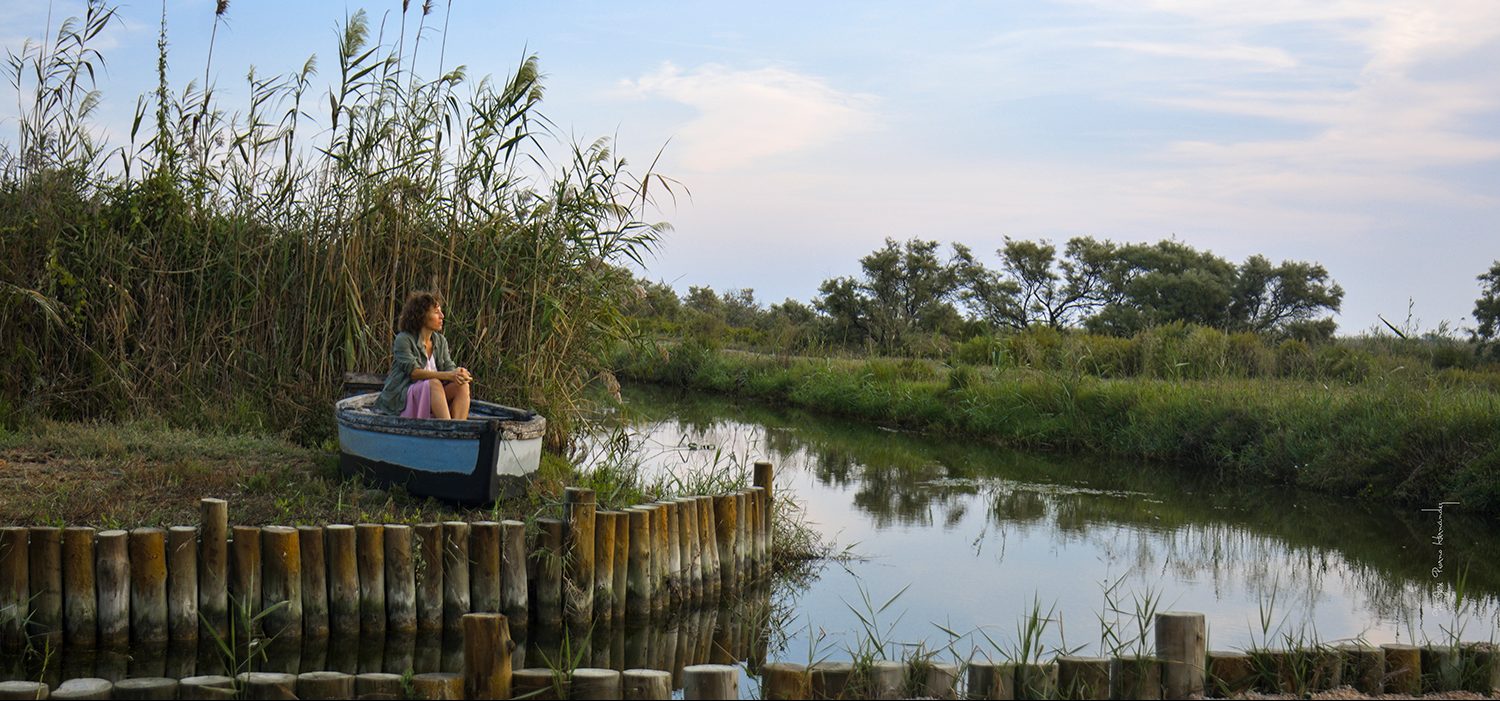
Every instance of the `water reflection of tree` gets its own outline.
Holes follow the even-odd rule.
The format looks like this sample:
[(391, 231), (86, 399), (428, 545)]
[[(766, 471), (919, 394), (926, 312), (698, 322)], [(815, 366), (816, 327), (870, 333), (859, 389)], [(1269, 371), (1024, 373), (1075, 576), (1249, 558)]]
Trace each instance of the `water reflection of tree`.
[(1479, 598), (1481, 609), (1495, 609), (1500, 589), (1500, 562), (1485, 555), (1500, 550), (1500, 534), (1453, 510), (1445, 514), (1445, 576), (1435, 580), (1429, 571), (1436, 563), (1435, 520), (1415, 507), (1360, 502), (1272, 488), (1221, 485), (1205, 472), (1131, 463), (1024, 455), (965, 440), (947, 440), (893, 432), (792, 411), (691, 396), (664, 397), (632, 389), (631, 395), (678, 418), (678, 430), (705, 435), (743, 434), (747, 425), (766, 426), (760, 451), (777, 463), (804, 468), (821, 483), (853, 492), (853, 504), (881, 528), (898, 525), (954, 527), (974, 504), (987, 506), (990, 537), (1001, 537), (1008, 531), (1047, 531), (1057, 543), (1090, 542), (1139, 574), (1209, 580), (1220, 593), (1238, 586), (1257, 594), (1277, 588), (1282, 601), (1311, 607), (1334, 576), (1352, 583), (1365, 609), (1388, 621), (1410, 620), (1414, 609), (1445, 606), (1453, 598), (1448, 583), (1462, 564), (1468, 567), (1468, 591)]

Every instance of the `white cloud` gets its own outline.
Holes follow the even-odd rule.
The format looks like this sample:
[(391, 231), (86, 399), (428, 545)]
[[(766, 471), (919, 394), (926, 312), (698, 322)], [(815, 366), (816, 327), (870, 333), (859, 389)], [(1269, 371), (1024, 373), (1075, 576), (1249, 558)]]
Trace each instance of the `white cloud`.
[(621, 84), (627, 95), (668, 100), (692, 107), (698, 114), (679, 129), (671, 150), (681, 167), (691, 171), (709, 172), (739, 169), (772, 157), (811, 151), (854, 133), (869, 132), (878, 122), (871, 110), (876, 100), (871, 96), (839, 91), (820, 79), (781, 68), (734, 70), (718, 64), (707, 64), (686, 72), (668, 62), (656, 71)]
[(1137, 53), (1196, 61), (1223, 61), (1250, 64), (1264, 70), (1291, 69), (1299, 64), (1291, 55), (1279, 48), (1239, 44), (1223, 46), (1218, 45), (1133, 41), (1105, 41), (1095, 43), (1097, 47), (1118, 49)]

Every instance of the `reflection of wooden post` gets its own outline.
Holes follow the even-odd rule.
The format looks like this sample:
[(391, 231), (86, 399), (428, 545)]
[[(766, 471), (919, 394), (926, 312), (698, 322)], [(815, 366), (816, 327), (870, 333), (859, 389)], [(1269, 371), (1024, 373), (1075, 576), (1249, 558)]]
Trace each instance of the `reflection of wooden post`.
[(262, 610), (266, 611), (263, 624), (266, 634), (277, 639), (295, 640), (301, 637), (302, 610), (301, 605), (301, 557), (298, 533), (293, 527), (268, 526), (262, 529)]
[(34, 527), (30, 529), (29, 560), (30, 620), (29, 631), (33, 639), (32, 644), (46, 650), (49, 643), (54, 649), (63, 640), (62, 619), (61, 529), (56, 527)]
[(470, 526), (466, 521), (448, 521), (443, 523), (443, 552), (444, 628), (451, 631), (462, 630), (462, 617), (471, 612), (470, 555)]
[(228, 538), (229, 531), (227, 502), (221, 499), (205, 498), (200, 500), (200, 536), (198, 558), (198, 583), (199, 599), (198, 606), (202, 637), (211, 638), (208, 631), (213, 631), (220, 640), (227, 640), (229, 631), (228, 578), (229, 567)]
[(230, 559), (231, 570), (228, 591), (232, 613), (236, 618), (234, 628), (239, 635), (258, 636), (260, 629), (259, 616), (261, 601), (261, 557), (260, 529), (252, 526), (235, 526), (231, 528)]
[(387, 622), (386, 601), (384, 527), (380, 524), (362, 523), (356, 525), (357, 568), (359, 581), (359, 603), (360, 635), (366, 637), (378, 637), (384, 634)]
[(97, 590), (98, 639), (101, 646), (109, 648), (123, 648), (128, 646), (130, 633), (129, 618), (130, 607), (128, 537), (127, 532), (122, 530), (108, 530), (99, 533), (95, 547), (95, 571)]
[(94, 528), (70, 527), (63, 532), (62, 554), (64, 597), (64, 638), (67, 645), (81, 649), (93, 649), (97, 640), (97, 597), (95, 581)]
[(500, 602), (500, 523), (492, 521), (479, 521), (470, 524), (470, 571), (471, 611), (479, 613), (501, 613)]
[(26, 622), (29, 616), (29, 568), (28, 529), (20, 527), (0, 527), (0, 649), (9, 652), (18, 652), (26, 646)]
[(515, 629), (525, 629), (527, 625), (529, 600), (526, 563), (525, 526), (524, 522), (513, 520), (501, 521), (502, 535), (501, 589), (501, 610), (507, 617), (508, 626)]
[(464, 689), (467, 699), (505, 699), (511, 697), (512, 685), (511, 653), (513, 647), (505, 615), (491, 613), (472, 613), (462, 616)]
[(698, 527), (701, 551), (701, 565), (703, 572), (704, 597), (709, 600), (717, 600), (721, 588), (717, 540), (716, 521), (714, 510), (714, 498), (710, 496), (693, 497), (698, 506)]
[(169, 639), (167, 622), (165, 530), (157, 528), (137, 528), (129, 534), (131, 634), (132, 641), (139, 643), (163, 643)]
[(1184, 612), (1157, 613), (1155, 622), (1156, 640), (1156, 654), (1163, 659), (1163, 683), (1165, 695), (1169, 698), (1185, 698), (1189, 695), (1204, 693), (1205, 644), (1204, 614)]
[(562, 623), (562, 568), (564, 525), (561, 520), (548, 518), (537, 519), (540, 531), (533, 557), (537, 559), (536, 597), (538, 621), (545, 628), (554, 628)]
[(390, 633), (407, 636), (414, 634), (417, 629), (417, 611), (415, 571), (412, 527), (401, 524), (389, 524), (384, 527), (385, 593), (387, 629)]
[(672, 698), (672, 677), (670, 672), (647, 669), (627, 669), (622, 674), (622, 697), (628, 701), (643, 700), (663, 700)]
[(595, 559), (595, 530), (596, 497), (593, 490), (573, 487), (565, 488), (564, 503), (564, 578), (563, 589), (565, 616), (570, 627), (577, 628), (586, 628), (592, 620)]
[(795, 699), (811, 699), (811, 675), (805, 665), (790, 663), (772, 663), (763, 666), (761, 681), (764, 698), (768, 701), (785, 701)]
[(722, 495), (714, 497), (715, 527), (719, 558), (721, 593), (726, 594), (735, 590), (738, 583), (736, 538), (737, 530), (737, 501), (734, 495)]
[(637, 507), (632, 507), (625, 510), (629, 524), (629, 544), (627, 602), (627, 618), (631, 620), (644, 620), (649, 617), (652, 598), (650, 548), (650, 513)]
[(297, 528), (301, 557), (303, 632), (304, 638), (311, 643), (327, 640), (329, 633), (327, 572), (323, 528), (315, 526), (303, 526)]
[(593, 600), (592, 609), (595, 619), (608, 625), (613, 619), (613, 596), (614, 562), (616, 530), (616, 511), (596, 511), (594, 527), (595, 546), (594, 579), (592, 592)]
[(685, 667), (683, 671), (684, 687), (684, 699), (738, 699), (738, 668), (730, 665), (720, 665), (706, 664)]
[(357, 539), (355, 527), (345, 524), (327, 525), (324, 531), (328, 571), (328, 600), (330, 634), (335, 640), (348, 641), (360, 635), (360, 587), (358, 573)]
[(417, 629), (424, 633), (440, 632), (444, 624), (444, 599), (442, 543), (441, 525), (436, 523), (423, 523), (415, 526), (413, 530), (414, 539), (413, 552)]
[(1391, 643), (1381, 645), (1385, 658), (1385, 693), (1412, 696), (1421, 693), (1421, 680), (1422, 670), (1420, 662), (1420, 649), (1414, 645)]

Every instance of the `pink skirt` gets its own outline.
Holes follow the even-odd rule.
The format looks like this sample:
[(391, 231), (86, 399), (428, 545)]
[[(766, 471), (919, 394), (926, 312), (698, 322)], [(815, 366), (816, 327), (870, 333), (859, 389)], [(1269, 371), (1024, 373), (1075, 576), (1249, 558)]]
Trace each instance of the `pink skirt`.
[(429, 380), (420, 380), (412, 383), (408, 388), (405, 408), (400, 416), (407, 418), (432, 418), (431, 407), (431, 386)]

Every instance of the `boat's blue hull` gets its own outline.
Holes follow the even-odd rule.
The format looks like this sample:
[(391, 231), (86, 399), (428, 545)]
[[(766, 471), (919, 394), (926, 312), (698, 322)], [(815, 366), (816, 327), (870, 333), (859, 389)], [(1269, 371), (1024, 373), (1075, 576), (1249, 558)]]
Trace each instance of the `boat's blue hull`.
[(417, 420), (379, 415), (367, 410), (375, 395), (364, 395), (340, 401), (337, 408), (342, 472), (347, 475), (359, 475), (385, 486), (400, 486), (412, 494), (472, 505), (490, 503), (502, 496), (522, 493), (539, 466), (545, 420), (533, 413), (476, 401), (470, 421)]

